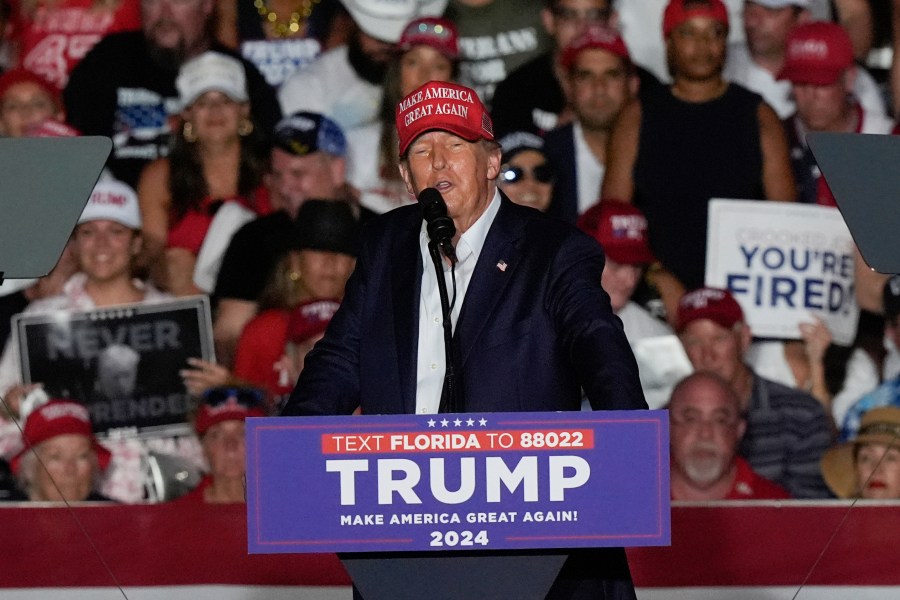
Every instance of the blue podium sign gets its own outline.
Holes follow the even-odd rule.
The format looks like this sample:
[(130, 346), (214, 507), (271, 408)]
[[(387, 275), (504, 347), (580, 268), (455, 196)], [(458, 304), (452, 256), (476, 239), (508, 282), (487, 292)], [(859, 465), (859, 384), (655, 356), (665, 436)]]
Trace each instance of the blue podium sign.
[(641, 411), (254, 418), (246, 420), (248, 541), (250, 553), (480, 550), (668, 545), (670, 541), (670, 513), (668, 412)]

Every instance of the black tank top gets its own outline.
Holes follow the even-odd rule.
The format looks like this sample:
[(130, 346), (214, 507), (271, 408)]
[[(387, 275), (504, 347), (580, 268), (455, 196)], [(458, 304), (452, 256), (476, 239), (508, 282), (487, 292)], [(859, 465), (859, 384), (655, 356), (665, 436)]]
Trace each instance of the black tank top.
[(651, 246), (658, 260), (690, 290), (704, 285), (708, 201), (712, 198), (763, 199), (762, 156), (760, 144), (758, 113), (761, 96), (731, 83), (723, 95), (709, 102), (691, 103), (677, 99), (668, 88), (642, 98), (642, 115), (638, 154), (634, 169), (634, 204), (644, 211), (648, 220)]

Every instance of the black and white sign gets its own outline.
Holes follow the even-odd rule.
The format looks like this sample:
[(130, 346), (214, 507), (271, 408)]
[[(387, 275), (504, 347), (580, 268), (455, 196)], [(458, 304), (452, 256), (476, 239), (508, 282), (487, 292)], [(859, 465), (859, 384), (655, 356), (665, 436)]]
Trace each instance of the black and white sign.
[(188, 429), (186, 418), (194, 405), (178, 372), (187, 367), (187, 359), (193, 356), (214, 361), (209, 302), (205, 295), (162, 303), (126, 305), (104, 309), (37, 314), (25, 314), (14, 317), (13, 326), (18, 334), (23, 380), (26, 384), (41, 383), (50, 397), (66, 397), (82, 402), (89, 408), (96, 432), (110, 435), (133, 434), (151, 435), (185, 433)]

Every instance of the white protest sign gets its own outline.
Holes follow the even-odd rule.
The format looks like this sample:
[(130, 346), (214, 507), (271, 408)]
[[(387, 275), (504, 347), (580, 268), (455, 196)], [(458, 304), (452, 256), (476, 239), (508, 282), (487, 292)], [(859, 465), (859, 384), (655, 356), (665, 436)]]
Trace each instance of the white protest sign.
[(817, 315), (826, 323), (836, 344), (850, 345), (855, 337), (859, 313), (854, 290), (854, 243), (843, 219), (836, 208), (812, 205), (776, 202), (715, 199), (710, 202), (706, 273), (706, 285), (730, 289), (742, 307), (753, 336), (800, 339), (798, 323), (811, 321)]

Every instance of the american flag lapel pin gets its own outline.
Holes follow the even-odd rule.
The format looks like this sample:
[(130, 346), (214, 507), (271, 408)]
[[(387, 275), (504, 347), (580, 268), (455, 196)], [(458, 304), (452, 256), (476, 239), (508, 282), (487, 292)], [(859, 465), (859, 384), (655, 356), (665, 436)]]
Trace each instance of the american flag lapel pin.
[(502, 272), (506, 271), (508, 265), (507, 264), (504, 260), (500, 260), (496, 265), (498, 269)]

